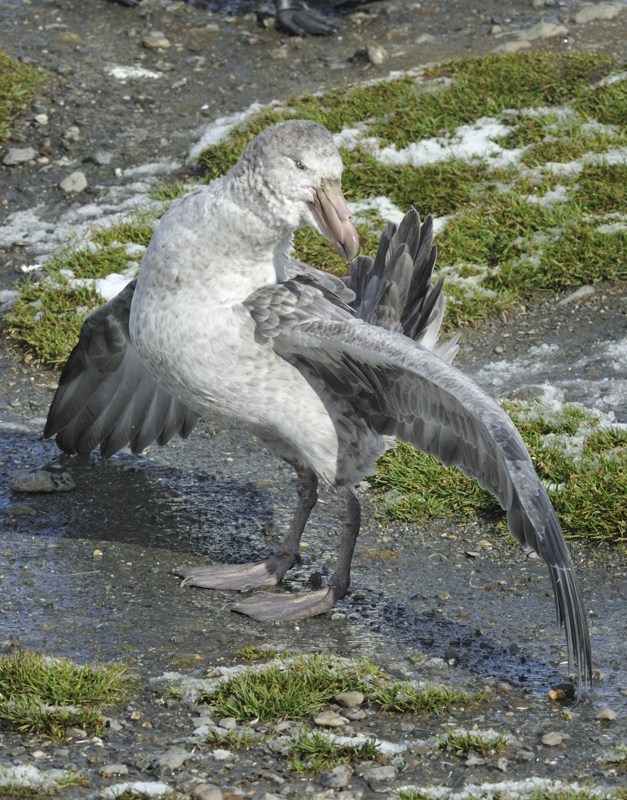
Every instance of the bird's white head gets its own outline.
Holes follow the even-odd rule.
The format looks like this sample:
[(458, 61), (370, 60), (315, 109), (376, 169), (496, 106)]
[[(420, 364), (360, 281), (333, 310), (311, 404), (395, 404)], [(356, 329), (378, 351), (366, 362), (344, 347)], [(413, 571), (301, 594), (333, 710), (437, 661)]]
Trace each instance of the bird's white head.
[(247, 146), (233, 171), (234, 175), (245, 174), (254, 195), (253, 202), (266, 204), (274, 220), (281, 220), (291, 231), (310, 225), (331, 241), (347, 261), (354, 259), (359, 247), (359, 239), (341, 189), (342, 161), (332, 136), (324, 126), (305, 120), (289, 120), (267, 128)]

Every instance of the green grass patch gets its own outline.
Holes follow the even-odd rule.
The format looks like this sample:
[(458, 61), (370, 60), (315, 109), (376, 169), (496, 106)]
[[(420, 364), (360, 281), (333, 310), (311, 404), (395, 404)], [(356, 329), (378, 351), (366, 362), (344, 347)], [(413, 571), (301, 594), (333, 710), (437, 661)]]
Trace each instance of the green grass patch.
[(130, 674), (127, 666), (115, 664), (80, 665), (68, 659), (58, 659), (26, 651), (20, 651), (0, 657), (0, 722), (22, 731), (36, 732), (55, 738), (63, 738), (68, 728), (73, 727), (83, 728), (89, 732), (98, 732), (103, 724), (102, 708), (123, 700), (128, 695)]
[(89, 287), (71, 288), (66, 278), (58, 277), (58, 283), (28, 280), (23, 283), (20, 296), (6, 319), (6, 329), (15, 341), (23, 347), (28, 357), (49, 365), (59, 365), (65, 362), (77, 341), (83, 321), (90, 312), (103, 302), (99, 294)]
[(247, 646), (239, 650), (235, 655), (237, 659), (250, 664), (257, 663), (264, 663), (276, 658), (278, 654), (276, 649), (269, 645), (267, 646)]
[(376, 761), (379, 755), (379, 750), (374, 739), (370, 739), (360, 744), (340, 744), (327, 734), (317, 731), (304, 730), (296, 737), (288, 748), (289, 758), (289, 766), (298, 773), (317, 774), (334, 768), (339, 764), (353, 764), (365, 761)]
[(367, 701), (384, 711), (411, 713), (431, 712), (437, 714), (452, 706), (463, 706), (480, 700), (460, 691), (437, 685), (416, 686), (408, 682), (394, 682), (377, 666), (366, 660), (348, 661), (325, 655), (314, 654), (270, 663), (259, 668), (251, 668), (234, 677), (224, 681), (213, 691), (202, 696), (199, 701), (210, 705), (215, 716), (232, 717), (241, 721), (256, 719), (266, 722), (288, 719), (300, 719), (320, 710), (330, 703), (338, 693), (357, 690), (363, 692)]
[(45, 73), (28, 65), (23, 63), (0, 50), (0, 142), (5, 139), (16, 116), (28, 107), (35, 94), (37, 88), (45, 78)]
[(89, 313), (104, 302), (93, 284), (75, 286), (74, 280), (96, 280), (115, 273), (125, 273), (140, 261), (141, 253), (132, 250), (128, 245), (148, 246), (156, 220), (155, 214), (137, 213), (109, 228), (97, 227), (90, 234), (91, 248), (66, 247), (59, 251), (47, 262), (43, 275), (37, 278), (28, 278), (22, 283), (20, 297), (6, 318), (6, 329), (10, 336), (23, 347), (29, 357), (44, 364), (59, 365), (64, 363), (77, 342), (82, 324)]
[(457, 729), (444, 731), (438, 738), (440, 749), (450, 749), (457, 755), (466, 755), (475, 752), (485, 756), (502, 749), (508, 745), (509, 735), (505, 734), (500, 734), (494, 731), (483, 732), (479, 731), (469, 731)]
[[(618, 543), (627, 539), (627, 528), (624, 512), (624, 499), (627, 494), (627, 432), (617, 427), (603, 427), (596, 416), (575, 405), (566, 406), (562, 413), (552, 414), (539, 407), (509, 405), (507, 409), (521, 433), (536, 469), (547, 490), (567, 537)], [(379, 511), (392, 518), (413, 521), (454, 516), (462, 520), (471, 520), (479, 517), (491, 520), (504, 519), (504, 515), (497, 502), (474, 482), (467, 478), (456, 468), (446, 468), (429, 456), (401, 443), (382, 457), (373, 483), (379, 494)]]

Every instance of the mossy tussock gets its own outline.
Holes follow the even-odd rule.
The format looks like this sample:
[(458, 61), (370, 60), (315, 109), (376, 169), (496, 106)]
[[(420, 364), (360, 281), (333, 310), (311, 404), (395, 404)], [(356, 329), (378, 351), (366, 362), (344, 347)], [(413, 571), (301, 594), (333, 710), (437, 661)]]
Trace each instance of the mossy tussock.
[(70, 727), (83, 728), (89, 732), (98, 732), (103, 724), (102, 709), (125, 699), (131, 687), (131, 673), (126, 666), (119, 664), (90, 664), (82, 665), (65, 658), (56, 658), (27, 651), (17, 651), (0, 657), (0, 723), (19, 730), (39, 733), (55, 738), (63, 738)]
[(16, 116), (27, 108), (34, 96), (38, 86), (46, 79), (46, 73), (29, 65), (23, 63), (0, 50), (0, 142), (5, 139)]

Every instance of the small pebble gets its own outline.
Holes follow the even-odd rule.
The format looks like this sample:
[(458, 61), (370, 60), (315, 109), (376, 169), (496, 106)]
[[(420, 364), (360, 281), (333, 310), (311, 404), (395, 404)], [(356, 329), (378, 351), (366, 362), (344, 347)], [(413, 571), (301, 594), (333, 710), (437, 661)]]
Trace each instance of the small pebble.
[(214, 784), (206, 783), (201, 783), (192, 788), (191, 795), (192, 800), (223, 800), (223, 793), (221, 789)]
[(172, 44), (162, 31), (152, 31), (143, 36), (142, 40), (143, 46), (149, 49), (168, 49)]
[(338, 789), (346, 787), (349, 784), (352, 773), (352, 771), (350, 767), (346, 765), (339, 765), (332, 770), (332, 771), (325, 773), (321, 776), (320, 781), (323, 787), (333, 789)]
[(390, 765), (385, 766), (380, 766), (369, 768), (363, 773), (363, 777), (368, 781), (382, 782), (396, 779), (397, 772), (396, 768)]
[(164, 771), (171, 771), (179, 769), (190, 758), (191, 754), (182, 747), (174, 747), (156, 756), (151, 765), (152, 768)]
[(2, 163), (6, 166), (13, 166), (34, 160), (38, 154), (34, 148), (30, 147), (23, 148), (10, 148), (4, 157)]
[(367, 43), (366, 52), (368, 57), (368, 61), (375, 66), (382, 66), (389, 58), (389, 54), (382, 46), (374, 42)]
[(88, 184), (86, 176), (82, 171), (78, 170), (73, 172), (61, 181), (59, 185), (62, 190), (67, 193), (78, 193), (83, 191), (87, 188)]
[(608, 721), (614, 721), (617, 717), (617, 712), (612, 709), (607, 707), (598, 710), (595, 716), (597, 720)]
[(339, 727), (344, 726), (347, 722), (346, 718), (345, 718), (336, 712), (329, 710), (321, 713), (314, 717), (313, 720), (316, 725), (323, 727)]
[(334, 700), (337, 704), (345, 708), (355, 708), (363, 704), (364, 700), (364, 694), (359, 691), (348, 691), (346, 692), (342, 692), (335, 695)]
[(100, 772), (101, 776), (105, 778), (109, 778), (118, 775), (127, 775), (129, 771), (128, 767), (124, 764), (120, 763), (116, 763), (114, 764), (108, 764), (101, 767)]
[(543, 735), (541, 741), (546, 746), (557, 746), (561, 744), (563, 740), (563, 735), (558, 732), (550, 732)]

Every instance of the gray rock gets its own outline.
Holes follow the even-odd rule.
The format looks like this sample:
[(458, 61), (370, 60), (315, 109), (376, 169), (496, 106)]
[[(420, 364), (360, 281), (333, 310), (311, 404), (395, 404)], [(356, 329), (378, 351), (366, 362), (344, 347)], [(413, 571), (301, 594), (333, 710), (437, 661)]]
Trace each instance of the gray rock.
[(23, 148), (10, 148), (4, 157), (2, 163), (6, 166), (13, 166), (34, 160), (38, 154), (34, 148), (30, 147)]
[(363, 777), (368, 781), (383, 782), (392, 780), (396, 778), (397, 772), (396, 768), (390, 765), (385, 766), (380, 766), (369, 768), (364, 772)]
[(66, 471), (57, 467), (51, 466), (29, 471), (19, 471), (10, 476), (8, 483), (10, 489), (15, 492), (28, 493), (47, 493), (61, 491), (70, 491), (74, 489), (76, 485), (70, 474)]
[(348, 720), (336, 712), (328, 710), (316, 715), (313, 720), (316, 725), (323, 727), (340, 727), (346, 724)]
[(595, 716), (596, 720), (607, 721), (614, 721), (617, 717), (617, 712), (609, 707), (605, 707), (598, 710)]
[(335, 695), (334, 700), (337, 704), (345, 708), (355, 708), (361, 705), (364, 701), (364, 694), (359, 691), (348, 691), (346, 692), (342, 692)]
[(599, 20), (608, 20), (613, 19), (619, 15), (626, 7), (622, 2), (607, 2), (593, 5), (585, 5), (575, 14), (574, 19), (575, 23), (580, 24), (585, 24), (592, 21)]
[(336, 789), (346, 787), (350, 781), (352, 771), (350, 767), (346, 765), (339, 765), (332, 770), (333, 771), (321, 774), (320, 781), (323, 787)]
[(101, 777), (108, 778), (115, 776), (127, 775), (129, 771), (128, 767), (124, 764), (120, 763), (116, 763), (114, 764), (107, 764), (102, 766), (100, 770)]
[(218, 722), (218, 726), (223, 729), (227, 731), (234, 731), (237, 727), (237, 722), (235, 718), (231, 717), (225, 717)]
[(149, 49), (168, 49), (172, 44), (162, 31), (151, 31), (145, 35), (142, 40), (143, 46)]
[(486, 763), (486, 759), (481, 757), (476, 754), (471, 753), (466, 759), (465, 764), (468, 767), (472, 767), (481, 766)]
[(86, 189), (88, 184), (86, 176), (82, 171), (78, 170), (73, 172), (61, 181), (59, 185), (62, 190), (67, 193), (78, 193)]
[(541, 740), (544, 745), (551, 747), (560, 745), (563, 741), (564, 737), (562, 733), (556, 732), (550, 732), (543, 735)]
[(109, 166), (112, 162), (114, 158), (114, 154), (111, 152), (103, 150), (98, 150), (88, 159), (99, 166)]
[(217, 785), (208, 783), (201, 783), (192, 788), (190, 793), (192, 800), (222, 800), (223, 796), (223, 792)]
[(151, 768), (163, 771), (171, 771), (179, 769), (192, 755), (182, 747), (175, 747), (166, 751), (155, 757), (151, 764)]
[(10, 310), (17, 301), (20, 295), (19, 291), (15, 290), (6, 289), (0, 291), (0, 313), (5, 313)]
[(63, 135), (64, 140), (68, 142), (76, 142), (80, 140), (81, 136), (81, 132), (79, 126), (73, 125), (66, 130)]
[(559, 23), (555, 23), (542, 20), (532, 27), (521, 32), (521, 38), (529, 41), (566, 35), (568, 34), (568, 29), (563, 25)]
[(366, 47), (366, 51), (369, 62), (375, 66), (382, 66), (389, 58), (389, 54), (383, 47), (375, 42), (369, 42)]

